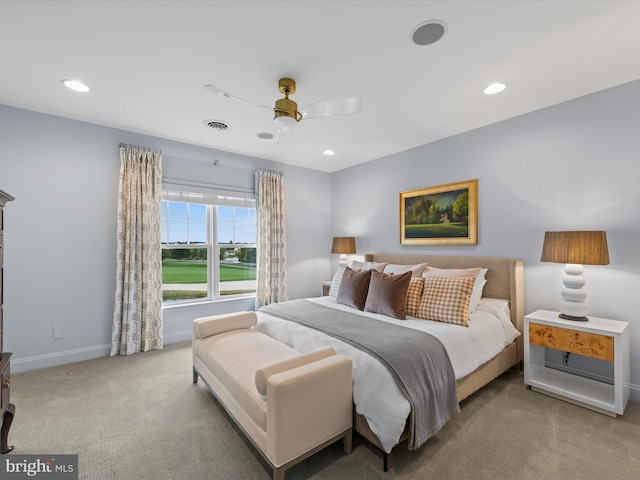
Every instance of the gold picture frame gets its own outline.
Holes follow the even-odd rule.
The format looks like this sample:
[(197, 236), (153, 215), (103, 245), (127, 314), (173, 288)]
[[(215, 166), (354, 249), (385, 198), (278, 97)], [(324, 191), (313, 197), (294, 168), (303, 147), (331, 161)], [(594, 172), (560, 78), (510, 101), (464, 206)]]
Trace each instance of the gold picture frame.
[(404, 192), (400, 192), (400, 244), (405, 245), (477, 245), (477, 228), (478, 202), (477, 198), (478, 184), (477, 179), (464, 181)]

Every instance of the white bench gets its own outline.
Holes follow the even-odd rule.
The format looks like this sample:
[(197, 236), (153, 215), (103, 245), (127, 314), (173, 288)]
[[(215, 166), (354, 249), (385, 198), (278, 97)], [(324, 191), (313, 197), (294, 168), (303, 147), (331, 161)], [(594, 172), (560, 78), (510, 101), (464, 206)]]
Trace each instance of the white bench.
[(343, 439), (345, 453), (350, 454), (352, 447), (352, 361), (329, 348), (302, 354), (266, 335), (251, 328), (258, 321), (255, 312), (240, 312), (195, 319), (193, 323), (193, 381), (197, 384), (198, 377), (202, 378), (212, 392), (272, 467), (274, 480), (283, 480), (285, 470), (338, 440)]

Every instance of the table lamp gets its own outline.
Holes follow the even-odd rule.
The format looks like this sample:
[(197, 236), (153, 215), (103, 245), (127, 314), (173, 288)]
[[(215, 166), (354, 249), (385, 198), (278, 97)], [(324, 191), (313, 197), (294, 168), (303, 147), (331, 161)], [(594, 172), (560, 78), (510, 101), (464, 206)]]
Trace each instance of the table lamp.
[(587, 292), (584, 288), (585, 282), (583, 275), (583, 265), (606, 265), (610, 263), (606, 235), (606, 231), (561, 231), (557, 232), (545, 232), (541, 262), (565, 263), (563, 281), (564, 287), (561, 292), (562, 296), (560, 307), (560, 318), (576, 321), (588, 321), (588, 307), (586, 302)]
[(339, 267), (346, 266), (347, 264), (347, 254), (356, 254), (356, 248), (355, 237), (333, 237), (333, 240), (331, 253), (336, 254), (340, 254)]

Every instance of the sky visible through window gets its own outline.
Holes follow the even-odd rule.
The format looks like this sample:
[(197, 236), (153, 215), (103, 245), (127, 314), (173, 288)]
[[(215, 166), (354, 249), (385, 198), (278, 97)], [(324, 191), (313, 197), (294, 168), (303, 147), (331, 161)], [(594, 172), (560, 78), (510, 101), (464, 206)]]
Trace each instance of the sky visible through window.
[[(206, 244), (207, 237), (206, 205), (179, 202), (163, 201), (161, 205), (162, 211), (162, 244)], [(255, 209), (251, 208), (224, 206), (218, 206), (218, 220), (217, 224), (218, 236), (218, 244), (254, 244), (256, 237)]]

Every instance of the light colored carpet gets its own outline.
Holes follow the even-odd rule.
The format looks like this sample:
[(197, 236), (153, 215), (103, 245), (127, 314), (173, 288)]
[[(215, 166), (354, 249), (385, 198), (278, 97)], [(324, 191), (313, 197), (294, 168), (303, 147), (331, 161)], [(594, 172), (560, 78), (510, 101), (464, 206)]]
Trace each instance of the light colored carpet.
[[(200, 480), (267, 480), (272, 477), (270, 469), (210, 394), (201, 381), (194, 385), (192, 379), (190, 342), (166, 346), (164, 350), (126, 357), (101, 358), (12, 376), (11, 396), (17, 412), (8, 438), (18, 454), (79, 454), (79, 479)], [(287, 471), (286, 480), (318, 479), (421, 479), (444, 480), (515, 479), (532, 480), (549, 479), (568, 480), (637, 479), (640, 474), (640, 405), (629, 403), (624, 416), (614, 419), (525, 389), (521, 372), (513, 371), (504, 375), (462, 403), (461, 412), (420, 450), (408, 452), (405, 444), (395, 448), (390, 457), (389, 472), (383, 473), (380, 453), (356, 435), (353, 454), (344, 456), (341, 441)]]

